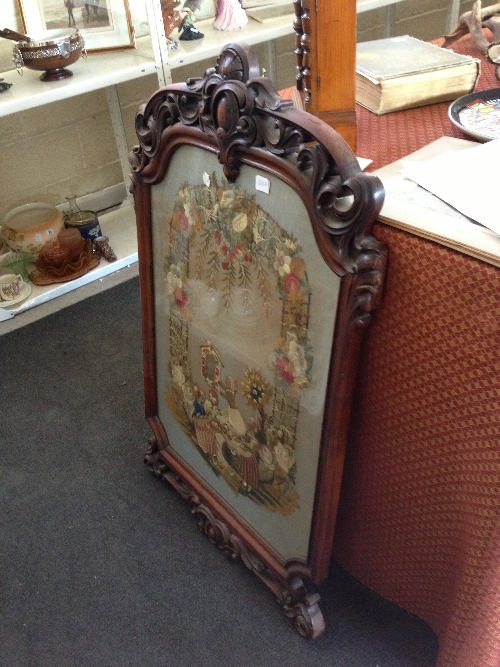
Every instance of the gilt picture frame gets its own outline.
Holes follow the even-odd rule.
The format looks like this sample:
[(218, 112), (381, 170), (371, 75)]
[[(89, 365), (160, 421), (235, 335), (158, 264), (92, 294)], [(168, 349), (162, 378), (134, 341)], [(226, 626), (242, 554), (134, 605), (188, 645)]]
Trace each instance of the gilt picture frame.
[(90, 52), (128, 48), (135, 48), (135, 41), (134, 30), (128, 0), (17, 0), (19, 6), (24, 32), (35, 39), (48, 31), (58, 29), (79, 30), (85, 42), (86, 51)]
[(135, 123), (140, 144), (130, 154), (138, 231), (143, 331), (146, 417), (154, 433), (145, 459), (147, 466), (185, 498), (209, 539), (229, 556), (242, 561), (275, 595), (301, 635), (313, 639), (325, 628), (317, 595), (308, 587), (325, 579), (329, 568), (350, 413), (350, 404), (362, 333), (380, 299), (387, 249), (369, 234), (383, 199), (382, 185), (375, 176), (363, 173), (348, 146), (332, 129), (280, 98), (269, 79), (262, 78), (255, 52), (245, 45), (229, 44), (203, 78), (162, 88), (140, 109)]

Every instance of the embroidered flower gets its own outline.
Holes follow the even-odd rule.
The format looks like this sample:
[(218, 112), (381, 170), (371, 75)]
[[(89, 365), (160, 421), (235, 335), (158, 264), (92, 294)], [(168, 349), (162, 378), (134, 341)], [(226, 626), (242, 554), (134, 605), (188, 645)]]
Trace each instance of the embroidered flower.
[(273, 267), (279, 274), (282, 277), (290, 273), (290, 266), (291, 260), (290, 256), (286, 255), (282, 250), (278, 250), (275, 255), (274, 260)]
[(185, 383), (185, 376), (182, 367), (179, 365), (176, 365), (172, 366), (172, 375), (173, 381), (175, 384), (182, 385)]
[(280, 443), (276, 446), (274, 450), (277, 463), (284, 470), (287, 474), (294, 464), (294, 456), (293, 451), (289, 448)]
[(203, 172), (202, 178), (205, 185), (208, 189), (210, 187), (210, 183), (211, 183), (209, 174), (207, 172)]
[(241, 212), (234, 217), (232, 224), (234, 231), (241, 233), (247, 227), (248, 221), (247, 213)]
[(293, 332), (288, 332), (287, 337), (286, 352), (288, 357), (293, 364), (296, 370), (296, 374), (301, 375), (305, 375), (307, 368), (307, 364), (304, 347), (298, 343), (297, 337)]
[(180, 227), (184, 232), (189, 230), (189, 220), (184, 211), (178, 211), (178, 219)]
[(188, 296), (187, 294), (182, 288), (178, 287), (178, 288), (174, 289), (173, 294), (175, 300), (180, 309), (187, 305), (188, 300)]
[(288, 294), (295, 294), (301, 290), (301, 284), (299, 279), (295, 273), (290, 273), (284, 276), (283, 280), (284, 280), (285, 289)]
[(233, 203), (235, 199), (235, 194), (233, 190), (228, 189), (223, 191), (220, 200), (220, 207), (223, 208), (229, 208)]
[(285, 242), (285, 246), (291, 250), (293, 252), (295, 249), (296, 251), (297, 246), (291, 239), (286, 239)]
[(167, 290), (169, 294), (173, 293), (175, 289), (182, 287), (182, 281), (179, 276), (179, 268), (175, 265), (171, 265), (170, 269), (166, 276)]
[(290, 359), (286, 356), (282, 356), (277, 360), (276, 365), (278, 372), (279, 377), (285, 381), (290, 384), (294, 384), (295, 369), (294, 365)]
[(263, 407), (269, 400), (271, 393), (269, 383), (264, 378), (259, 370), (250, 368), (245, 374), (242, 380), (243, 395), (250, 406), (257, 408)]

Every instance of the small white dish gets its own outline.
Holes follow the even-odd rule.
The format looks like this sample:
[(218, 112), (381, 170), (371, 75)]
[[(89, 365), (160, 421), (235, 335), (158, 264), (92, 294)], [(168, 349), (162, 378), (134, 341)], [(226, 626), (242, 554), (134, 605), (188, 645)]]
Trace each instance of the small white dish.
[(0, 300), (0, 307), (4, 308), (8, 308), (13, 305), (18, 303), (27, 298), (31, 294), (32, 288), (31, 283), (24, 283), (21, 289), (21, 293), (17, 298), (10, 300)]

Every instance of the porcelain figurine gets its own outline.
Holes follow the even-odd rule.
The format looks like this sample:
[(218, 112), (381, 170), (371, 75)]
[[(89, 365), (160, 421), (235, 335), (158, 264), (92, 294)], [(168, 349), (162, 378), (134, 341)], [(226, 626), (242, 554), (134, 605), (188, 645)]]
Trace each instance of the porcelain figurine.
[(179, 10), (180, 0), (165, 0), (161, 5), (163, 22), (168, 50), (169, 49), (174, 49), (178, 48), (178, 42), (170, 36), (176, 28), (179, 26), (183, 19), (183, 16)]
[(216, 17), (213, 26), (219, 30), (234, 30), (243, 27), (249, 22), (245, 11), (240, 4), (238, 0), (218, 0), (217, 4)]
[(195, 40), (203, 38), (204, 34), (194, 27), (195, 18), (194, 13), (195, 11), (200, 9), (201, 4), (201, 0), (185, 0), (183, 7), (183, 12), (185, 15), (179, 26), (178, 30), (180, 34), (179, 40)]
[(180, 37), (178, 38), (181, 40), (195, 40), (203, 38), (204, 34), (194, 27), (194, 16), (192, 10), (188, 10), (183, 20), (179, 26)]

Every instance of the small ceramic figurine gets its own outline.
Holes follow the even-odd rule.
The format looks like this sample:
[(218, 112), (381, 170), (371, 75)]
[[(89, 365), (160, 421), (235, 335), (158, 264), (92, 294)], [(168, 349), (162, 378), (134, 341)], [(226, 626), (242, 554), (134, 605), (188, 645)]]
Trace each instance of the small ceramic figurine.
[(163, 23), (165, 31), (167, 46), (168, 49), (174, 49), (178, 48), (178, 42), (174, 39), (170, 37), (175, 28), (179, 26), (183, 19), (182, 15), (178, 8), (180, 4), (180, 0), (164, 0), (161, 4)]
[(243, 27), (249, 22), (245, 11), (240, 4), (238, 0), (218, 0), (217, 4), (216, 17), (213, 26), (219, 30), (234, 30)]
[(194, 27), (194, 16), (192, 11), (188, 9), (186, 14), (184, 18), (179, 26), (178, 30), (180, 34), (179, 40), (194, 40), (203, 38), (204, 34)]
[(179, 40), (194, 40), (203, 38), (204, 34), (194, 27), (194, 20), (195, 22), (194, 11), (200, 9), (202, 0), (185, 0), (183, 7), (183, 12), (185, 15), (179, 26), (178, 30), (180, 34)]

